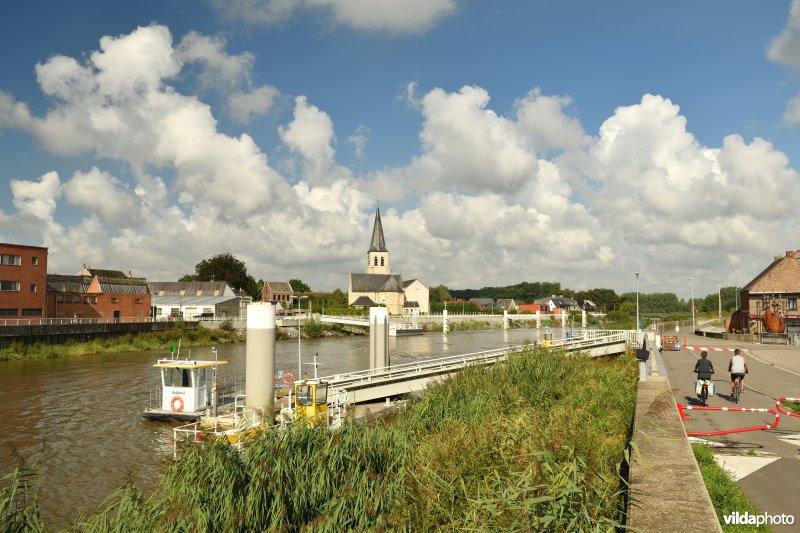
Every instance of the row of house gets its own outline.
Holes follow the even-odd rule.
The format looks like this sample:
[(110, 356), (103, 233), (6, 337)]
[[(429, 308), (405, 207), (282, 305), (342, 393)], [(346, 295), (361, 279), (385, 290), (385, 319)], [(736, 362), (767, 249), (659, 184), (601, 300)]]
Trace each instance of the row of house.
[(555, 313), (568, 312), (580, 310), (586, 310), (586, 312), (597, 312), (597, 306), (589, 300), (585, 299), (576, 299), (566, 298), (562, 296), (549, 296), (551, 297), (537, 299), (531, 304), (517, 304), (514, 299), (497, 299), (496, 301), (490, 298), (472, 298), (468, 301), (474, 304), (482, 310), (495, 309), (520, 313), (529, 313), (534, 314), (537, 312), (554, 314)]

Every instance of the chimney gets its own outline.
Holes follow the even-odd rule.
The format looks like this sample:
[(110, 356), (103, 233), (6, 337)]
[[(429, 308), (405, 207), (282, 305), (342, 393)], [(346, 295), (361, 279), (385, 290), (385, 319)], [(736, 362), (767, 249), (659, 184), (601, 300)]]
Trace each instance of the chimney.
[(128, 272), (128, 277), (131, 278), (132, 278), (132, 272), (130, 269)]
[(794, 256), (794, 252), (790, 250), (791, 251), (786, 251), (786, 257), (789, 258), (793, 258)]

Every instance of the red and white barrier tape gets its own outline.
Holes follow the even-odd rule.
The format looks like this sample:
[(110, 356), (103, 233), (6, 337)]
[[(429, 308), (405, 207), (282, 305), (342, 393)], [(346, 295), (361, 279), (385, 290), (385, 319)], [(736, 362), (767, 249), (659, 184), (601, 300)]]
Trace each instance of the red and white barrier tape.
[[(684, 349), (691, 350), (713, 352), (733, 352), (736, 348), (725, 348), (713, 347), (691, 346), (683, 346)], [(740, 348), (739, 350), (742, 352), (749, 352), (749, 349), (744, 349)]]
[(687, 419), (683, 410), (729, 411), (734, 412), (761, 413), (770, 413), (775, 416), (775, 420), (773, 424), (769, 424), (758, 426), (738, 428), (713, 432), (687, 432), (687, 436), (713, 436), (752, 431), (774, 429), (780, 422), (780, 413), (772, 409), (762, 408), (730, 407), (700, 406), (690, 406), (676, 403), (682, 421)]
[(795, 417), (800, 418), (800, 414), (796, 413), (792, 410), (786, 411), (781, 407), (781, 403), (784, 401), (800, 402), (800, 398), (790, 397), (781, 397), (776, 402), (776, 408), (780, 413)]

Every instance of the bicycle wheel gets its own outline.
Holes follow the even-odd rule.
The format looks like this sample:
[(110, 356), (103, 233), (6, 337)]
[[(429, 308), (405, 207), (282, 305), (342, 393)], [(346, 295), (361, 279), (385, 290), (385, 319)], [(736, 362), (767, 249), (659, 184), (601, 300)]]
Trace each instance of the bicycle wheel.
[(701, 392), (701, 398), (700, 396), (702, 406), (705, 406), (708, 395), (708, 386), (704, 384), (702, 387)]

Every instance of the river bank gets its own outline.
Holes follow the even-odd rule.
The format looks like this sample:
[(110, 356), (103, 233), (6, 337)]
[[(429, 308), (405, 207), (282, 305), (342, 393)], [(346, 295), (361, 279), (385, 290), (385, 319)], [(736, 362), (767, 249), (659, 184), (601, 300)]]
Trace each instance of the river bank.
[[(159, 350), (166, 351), (180, 340), (182, 347), (206, 347), (246, 342), (246, 331), (237, 329), (223, 323), (222, 327), (215, 329), (208, 329), (201, 327), (192, 330), (181, 328), (178, 324), (173, 330), (125, 335), (108, 339), (81, 342), (75, 341), (68, 341), (62, 344), (36, 344), (30, 345), (14, 344), (0, 349), (0, 361), (45, 359), (138, 351)], [(301, 326), (302, 339), (338, 338), (353, 336), (369, 336), (369, 330), (365, 327), (335, 324), (325, 324), (315, 320), (310, 320)], [(499, 329), (501, 325), (489, 321), (469, 320), (450, 323), (450, 332)], [(277, 328), (276, 333), (276, 341), (297, 339), (297, 328)], [(427, 323), (422, 325), (424, 332), (442, 332), (441, 324)], [(512, 323), (512, 327), (519, 327), (522, 325)]]

